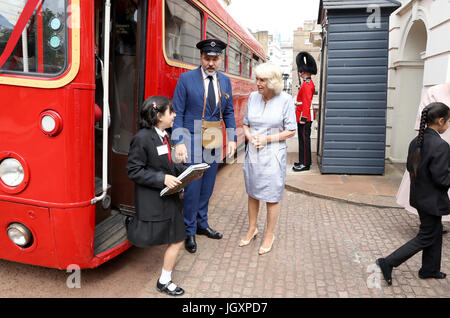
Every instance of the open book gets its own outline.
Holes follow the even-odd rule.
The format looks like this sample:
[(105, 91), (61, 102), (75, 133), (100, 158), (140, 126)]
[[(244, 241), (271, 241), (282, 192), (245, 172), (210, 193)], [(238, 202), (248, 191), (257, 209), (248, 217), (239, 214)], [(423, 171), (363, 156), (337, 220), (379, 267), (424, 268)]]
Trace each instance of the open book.
[(182, 183), (171, 190), (169, 187), (165, 187), (160, 193), (160, 196), (173, 194), (174, 193), (178, 192), (185, 187), (191, 182), (193, 181), (193, 179), (199, 176), (210, 167), (207, 163), (199, 163), (201, 164), (197, 164), (189, 166), (186, 170), (177, 177), (177, 179), (181, 181)]

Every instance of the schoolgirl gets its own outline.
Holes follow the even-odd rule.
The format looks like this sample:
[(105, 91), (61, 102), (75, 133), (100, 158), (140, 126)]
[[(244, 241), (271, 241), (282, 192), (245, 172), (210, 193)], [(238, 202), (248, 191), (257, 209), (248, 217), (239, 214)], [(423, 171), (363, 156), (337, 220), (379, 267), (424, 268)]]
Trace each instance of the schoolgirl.
[(420, 130), (417, 137), (412, 140), (409, 146), (407, 161), (407, 169), (410, 175), (411, 182), (410, 189), (410, 204), (417, 209), (420, 219), (420, 226), (418, 235), (385, 258), (379, 258), (376, 262), (381, 269), (384, 278), (388, 284), (393, 284), (391, 275), (393, 267), (397, 267), (401, 264), (420, 251), (423, 251), (422, 258), (422, 266), (418, 274), (421, 279), (431, 278), (444, 279), (447, 275), (440, 271), (442, 246), (442, 215), (450, 215), (450, 202), (447, 192), (450, 186), (450, 175), (449, 171), (450, 155), (450, 148), (448, 143), (439, 136), (449, 128), (450, 116), (449, 106), (439, 102), (434, 102), (425, 107), (421, 114)]
[(171, 102), (168, 98), (160, 96), (152, 96), (143, 103), (140, 115), (139, 130), (131, 141), (128, 159), (126, 166), (129, 178), (135, 182), (135, 198), (136, 216), (127, 221), (127, 235), (129, 242), (138, 247), (149, 247), (159, 245), (168, 244), (164, 257), (162, 272), (157, 284), (157, 290), (172, 296), (178, 296), (184, 294), (184, 290), (172, 282), (171, 275), (178, 254), (186, 235), (182, 213), (183, 206), (178, 194), (160, 197), (160, 191), (167, 186), (171, 189), (181, 183), (176, 177), (184, 171), (187, 167), (173, 162), (171, 138), (165, 130), (172, 127), (175, 116)]

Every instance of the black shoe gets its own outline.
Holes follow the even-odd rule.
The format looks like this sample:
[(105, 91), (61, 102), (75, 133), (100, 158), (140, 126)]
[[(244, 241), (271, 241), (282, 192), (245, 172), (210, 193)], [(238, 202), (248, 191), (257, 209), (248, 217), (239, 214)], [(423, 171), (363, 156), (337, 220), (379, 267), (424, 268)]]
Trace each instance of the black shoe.
[(299, 162), (294, 162), (294, 166), (298, 167), (299, 166), (302, 164)]
[(449, 231), (445, 228), (442, 229), (442, 234), (447, 234), (448, 232)]
[(184, 290), (181, 287), (177, 286), (174, 291), (170, 291), (168, 288), (169, 285), (172, 284), (172, 281), (170, 281), (166, 284), (164, 285), (159, 282), (159, 279), (157, 282), (157, 290), (162, 293), (165, 293), (171, 296), (180, 296), (184, 294)]
[(213, 239), (220, 239), (224, 236), (222, 234), (214, 230), (209, 227), (208, 227), (204, 229), (198, 228), (196, 233), (201, 235), (205, 235), (210, 238)]
[(187, 251), (191, 253), (195, 253), (197, 249), (197, 245), (196, 243), (195, 236), (187, 236), (187, 238), (185, 240), (185, 247)]
[(392, 285), (392, 279), (391, 275), (393, 267), (388, 264), (384, 258), (380, 258), (376, 260), (376, 263), (380, 268), (384, 278), (388, 285)]
[(292, 169), (293, 171), (297, 172), (310, 170), (310, 166), (306, 166), (302, 164), (297, 166), (294, 165)]
[(446, 274), (442, 272), (441, 272), (434, 274), (421, 274), (420, 270), (419, 273), (419, 278), (424, 279), (432, 278), (439, 279), (444, 279), (446, 278)]

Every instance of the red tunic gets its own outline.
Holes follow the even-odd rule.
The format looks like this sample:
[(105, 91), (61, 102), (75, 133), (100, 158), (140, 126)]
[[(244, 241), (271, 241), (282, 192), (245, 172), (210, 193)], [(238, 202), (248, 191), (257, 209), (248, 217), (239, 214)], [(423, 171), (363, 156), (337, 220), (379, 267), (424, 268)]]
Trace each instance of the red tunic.
[(314, 110), (312, 105), (312, 101), (315, 90), (314, 82), (309, 78), (304, 80), (304, 81), (299, 90), (297, 98), (296, 115), (297, 123), (302, 119), (302, 121), (311, 121), (315, 120)]

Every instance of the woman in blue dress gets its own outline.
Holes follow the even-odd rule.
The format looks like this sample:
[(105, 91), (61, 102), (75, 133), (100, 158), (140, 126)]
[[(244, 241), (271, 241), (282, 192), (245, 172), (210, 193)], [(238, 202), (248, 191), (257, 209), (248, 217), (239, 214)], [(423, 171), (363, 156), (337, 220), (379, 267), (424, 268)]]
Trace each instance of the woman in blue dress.
[(259, 250), (260, 255), (270, 252), (275, 239), (274, 230), (279, 215), (279, 201), (281, 200), (285, 185), (287, 148), (285, 140), (295, 135), (296, 125), (295, 107), (291, 96), (282, 92), (283, 82), (281, 72), (274, 64), (265, 63), (258, 66), (255, 70), (258, 91), (250, 93), (246, 114), (243, 121), (245, 135), (249, 142), (246, 149), (244, 165), (244, 177), (248, 200), (249, 229), (245, 238), (241, 240), (239, 246), (246, 246), (258, 234), (257, 223), (260, 201), (266, 202), (267, 208), (267, 226), (264, 239)]

